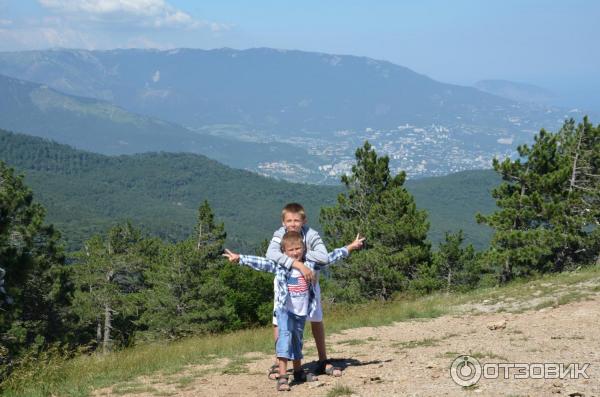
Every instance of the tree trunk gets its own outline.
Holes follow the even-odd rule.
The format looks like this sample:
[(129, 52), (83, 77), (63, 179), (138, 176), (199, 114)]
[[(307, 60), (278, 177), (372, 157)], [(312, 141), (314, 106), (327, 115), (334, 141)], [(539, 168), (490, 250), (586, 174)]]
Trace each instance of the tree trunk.
[(569, 193), (571, 193), (575, 185), (576, 180), (577, 176), (576, 169), (577, 171), (577, 164), (582, 140), (584, 132), (584, 129), (582, 129), (581, 133), (578, 138), (578, 142), (575, 151), (574, 159), (573, 160), (572, 173), (569, 186)]
[(519, 198), (519, 209), (518, 207), (519, 212), (517, 216), (515, 218), (513, 222), (513, 228), (514, 230), (518, 230), (522, 225), (520, 225), (520, 221), (522, 206), (523, 197), (524, 197), (526, 189), (525, 185), (527, 181), (526, 177), (527, 177), (529, 170), (529, 163), (527, 163), (527, 167), (524, 174), (524, 177), (520, 178), (521, 186)]
[[(110, 332), (112, 328), (112, 311), (110, 307), (109, 303), (104, 303), (104, 322), (103, 353), (108, 353), (111, 349), (111, 345)], [(109, 270), (106, 275), (106, 279), (107, 285), (111, 283), (114, 272), (111, 270)], [(109, 250), (111, 250), (110, 242), (109, 244)]]
[(105, 304), (104, 310), (105, 310), (104, 323), (104, 327), (103, 350), (103, 354), (110, 352), (111, 348), (110, 344), (111, 344), (110, 334), (112, 317), (112, 313), (109, 305)]
[(97, 319), (96, 336), (96, 340), (98, 344), (100, 344), (102, 340), (102, 323), (101, 318), (99, 318)]
[(198, 227), (197, 248), (197, 251), (200, 251), (202, 244), (201, 245), (202, 235), (202, 224), (203, 223), (199, 222)]
[(503, 284), (509, 281), (512, 277), (512, 272), (511, 267), (510, 260), (507, 256), (505, 260), (505, 261), (501, 278), (501, 280)]

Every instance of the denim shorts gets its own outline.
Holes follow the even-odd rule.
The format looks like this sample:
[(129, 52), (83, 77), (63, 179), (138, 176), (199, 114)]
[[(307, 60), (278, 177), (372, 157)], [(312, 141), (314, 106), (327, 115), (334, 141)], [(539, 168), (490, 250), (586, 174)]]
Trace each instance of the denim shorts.
[(306, 316), (299, 316), (292, 313), (285, 309), (280, 309), (275, 312), (278, 328), (278, 338), (276, 342), (276, 356), (280, 358), (286, 358), (289, 360), (301, 360), (303, 357), (302, 353), (303, 341), (303, 335), (306, 318)]

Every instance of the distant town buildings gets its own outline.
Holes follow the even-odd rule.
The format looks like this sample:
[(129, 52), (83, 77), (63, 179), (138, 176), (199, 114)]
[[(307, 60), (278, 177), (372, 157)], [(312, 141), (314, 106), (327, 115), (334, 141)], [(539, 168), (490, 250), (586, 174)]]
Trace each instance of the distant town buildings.
[[(380, 155), (388, 155), (390, 159), (390, 166), (394, 174), (404, 170), (409, 178), (446, 175), (450, 173), (473, 169), (491, 168), (492, 159), (496, 157), (501, 158), (514, 156), (516, 144), (530, 142), (536, 130), (520, 129), (520, 135), (499, 129), (492, 130), (459, 124), (450, 126), (435, 124), (421, 126), (403, 124), (394, 129), (383, 130), (370, 127), (361, 131), (341, 130), (329, 135), (315, 136), (297, 136), (282, 140), (279, 136), (278, 141), (288, 143), (304, 149), (311, 155), (319, 158), (320, 164), (312, 167), (305, 164), (280, 161), (260, 163), (255, 171), (265, 175), (299, 182), (322, 183), (338, 183), (341, 175), (350, 173), (355, 160), (354, 153), (367, 139)], [(515, 116), (509, 120), (518, 128), (520, 120)]]

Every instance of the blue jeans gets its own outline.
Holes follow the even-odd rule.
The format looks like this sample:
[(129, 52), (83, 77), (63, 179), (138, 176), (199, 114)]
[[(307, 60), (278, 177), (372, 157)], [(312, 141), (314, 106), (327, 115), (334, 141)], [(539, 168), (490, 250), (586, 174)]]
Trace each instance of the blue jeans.
[(278, 309), (275, 313), (277, 319), (278, 331), (278, 338), (276, 342), (276, 356), (279, 358), (286, 358), (289, 360), (301, 360), (303, 357), (302, 353), (303, 341), (303, 335), (306, 317), (293, 314), (284, 309)]

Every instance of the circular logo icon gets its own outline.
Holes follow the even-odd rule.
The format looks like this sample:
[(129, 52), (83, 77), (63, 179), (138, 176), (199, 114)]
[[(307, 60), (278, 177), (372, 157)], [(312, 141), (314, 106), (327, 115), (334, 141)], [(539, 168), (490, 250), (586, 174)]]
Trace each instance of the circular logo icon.
[(478, 360), (468, 355), (463, 355), (456, 358), (452, 363), (450, 369), (450, 374), (454, 382), (459, 385), (465, 387), (471, 386), (477, 383), (480, 379), (482, 375), (482, 367)]

